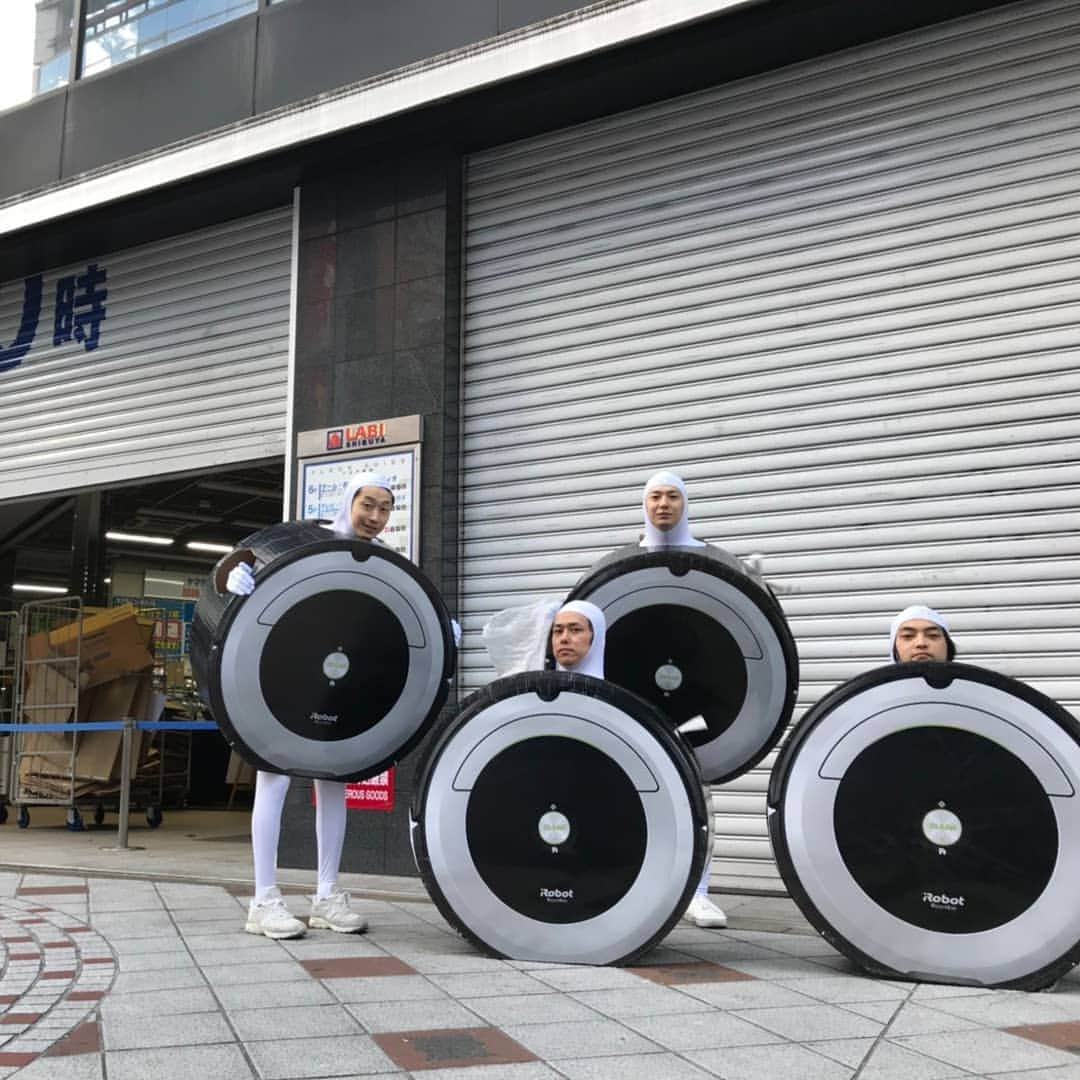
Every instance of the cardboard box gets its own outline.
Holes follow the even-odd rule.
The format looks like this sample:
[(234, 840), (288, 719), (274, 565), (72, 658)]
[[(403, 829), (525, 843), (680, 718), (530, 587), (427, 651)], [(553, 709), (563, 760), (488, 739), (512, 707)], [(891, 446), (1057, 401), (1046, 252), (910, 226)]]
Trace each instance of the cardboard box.
[(58, 668), (71, 663), (77, 653), (79, 658), (80, 684), (81, 688), (92, 687), (131, 673), (141, 671), (153, 665), (153, 659), (144, 642), (145, 634), (137, 619), (135, 607), (129, 604), (96, 612), (82, 619), (81, 640), (77, 621), (30, 636), (26, 643), (26, 659), (32, 662), (46, 661)]
[(254, 766), (238, 755), (235, 751), (231, 751), (228, 761), (225, 780), (227, 785), (254, 786), (256, 770)]

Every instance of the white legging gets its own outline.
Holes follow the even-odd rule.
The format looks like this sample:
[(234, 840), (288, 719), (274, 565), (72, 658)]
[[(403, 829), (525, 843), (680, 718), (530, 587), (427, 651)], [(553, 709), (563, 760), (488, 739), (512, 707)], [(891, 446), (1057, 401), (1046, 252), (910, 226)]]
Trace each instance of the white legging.
[[(256, 897), (264, 897), (267, 890), (275, 885), (282, 811), (291, 780), (289, 775), (257, 771), (255, 793), (251, 825)], [(346, 824), (345, 783), (316, 779), (314, 783), (316, 795), (316, 833), (318, 864), (318, 883), (317, 896), (324, 897), (332, 891), (336, 883), (342, 853)]]

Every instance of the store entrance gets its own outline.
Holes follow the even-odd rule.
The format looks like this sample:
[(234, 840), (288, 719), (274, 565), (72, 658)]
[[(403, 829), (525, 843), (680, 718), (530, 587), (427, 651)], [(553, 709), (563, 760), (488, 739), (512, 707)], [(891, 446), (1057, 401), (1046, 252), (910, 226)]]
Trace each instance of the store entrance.
[[(281, 458), (222, 469), (153, 479), (116, 487), (0, 504), (0, 621), (7, 630), (0, 635), (0, 704), (5, 720), (27, 728), (0, 739), (0, 795), (8, 822), (28, 827), (115, 828), (120, 790), (120, 731), (71, 732), (30, 730), (44, 723), (108, 721), (137, 713), (179, 723), (210, 720), (193, 681), (189, 653), (190, 626), (201, 584), (217, 560), (246, 535), (282, 520), (284, 475)], [(217, 730), (139, 731), (132, 754), (131, 825), (155, 829), (181, 810), (207, 839), (240, 841), (247, 833), (254, 772), (233, 754)], [(23, 691), (16, 703), (15, 680)]]

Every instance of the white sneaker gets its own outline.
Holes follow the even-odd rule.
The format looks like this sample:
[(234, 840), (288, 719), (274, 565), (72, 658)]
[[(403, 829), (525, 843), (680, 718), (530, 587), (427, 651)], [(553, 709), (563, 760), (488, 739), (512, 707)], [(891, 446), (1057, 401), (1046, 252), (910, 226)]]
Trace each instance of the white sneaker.
[(350, 910), (350, 894), (342, 890), (337, 890), (323, 898), (311, 897), (311, 914), (309, 918), (309, 926), (314, 929), (328, 929), (341, 933), (358, 933), (367, 930), (367, 920), (358, 913)]
[(724, 928), (727, 924), (727, 918), (724, 912), (710, 900), (707, 896), (695, 895), (683, 916), (685, 920), (693, 923), (700, 928)]
[(265, 900), (257, 902), (254, 898), (250, 901), (245, 929), (248, 933), (261, 934), (273, 939), (285, 939), (303, 936), (306, 931), (306, 926), (289, 911), (278, 887), (268, 890)]

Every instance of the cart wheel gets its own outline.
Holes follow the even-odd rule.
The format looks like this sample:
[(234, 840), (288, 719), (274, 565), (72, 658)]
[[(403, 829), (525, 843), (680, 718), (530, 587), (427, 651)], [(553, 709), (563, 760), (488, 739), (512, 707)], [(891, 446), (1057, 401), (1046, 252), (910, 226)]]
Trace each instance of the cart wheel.
[(105, 807), (100, 803), (95, 806), (93, 817), (94, 824), (99, 826), (102, 825), (105, 819)]
[(17, 820), (17, 824), (20, 829), (24, 829), (28, 827), (30, 823), (30, 817), (29, 810), (24, 806), (19, 809)]
[(8, 816), (8, 809), (7, 804), (0, 804), (0, 824), (6, 823)]
[(146, 811), (146, 818), (148, 825), (152, 828), (156, 828), (162, 823), (163, 817), (160, 807), (154, 806), (149, 806)]
[(66, 827), (72, 831), (79, 831), (83, 830), (84, 826), (81, 814), (75, 806), (68, 809), (66, 816)]

